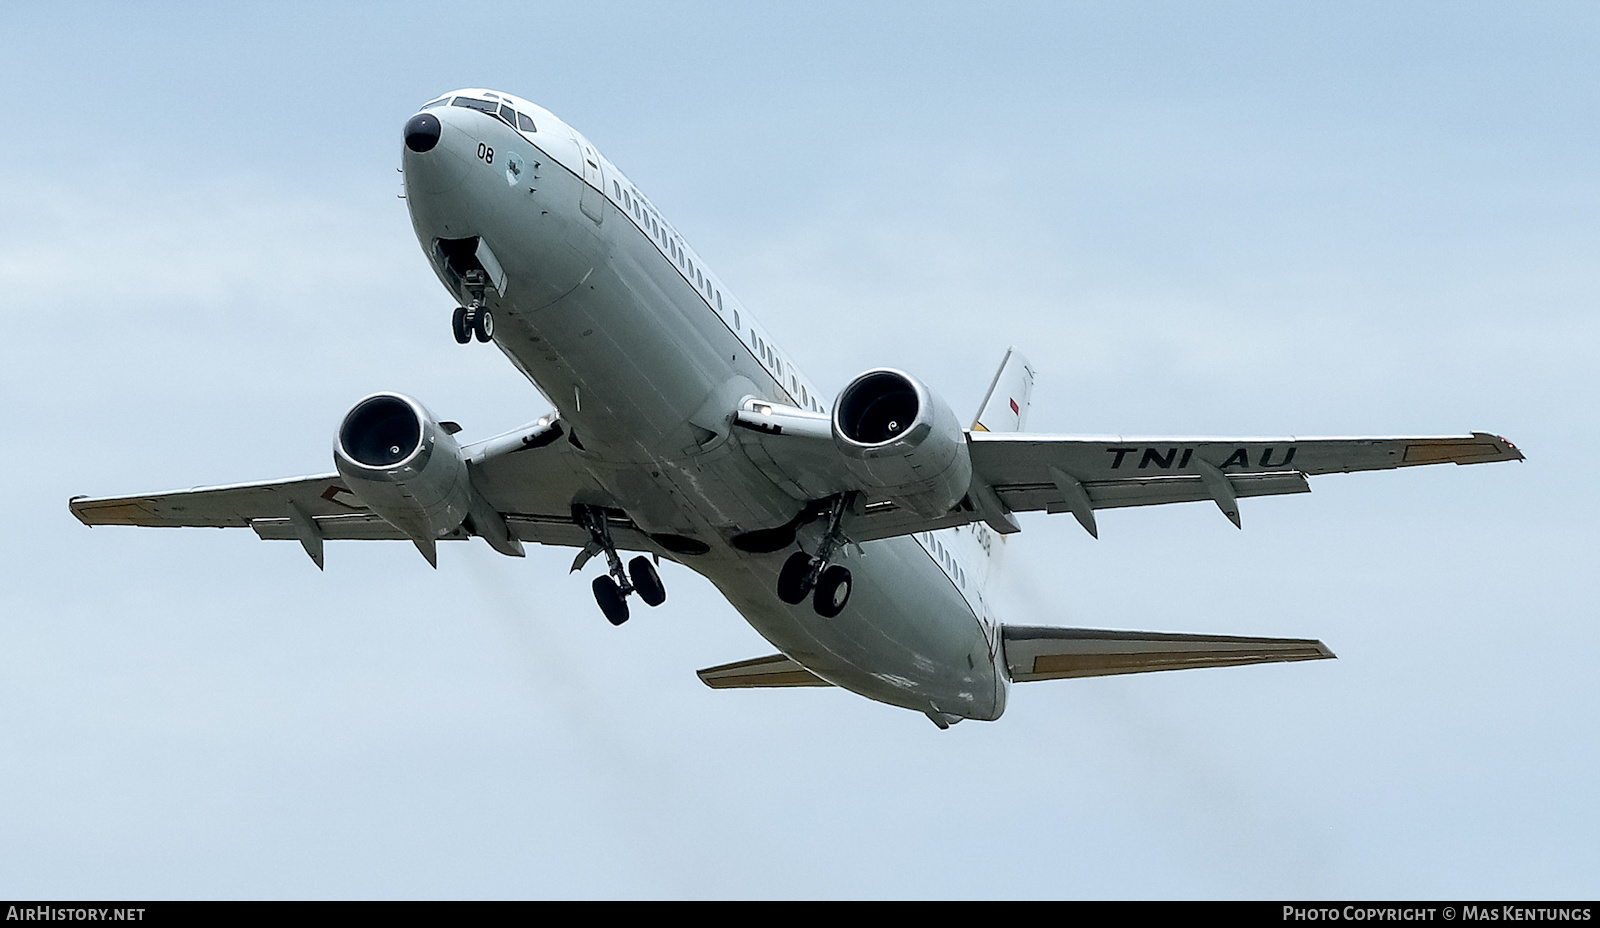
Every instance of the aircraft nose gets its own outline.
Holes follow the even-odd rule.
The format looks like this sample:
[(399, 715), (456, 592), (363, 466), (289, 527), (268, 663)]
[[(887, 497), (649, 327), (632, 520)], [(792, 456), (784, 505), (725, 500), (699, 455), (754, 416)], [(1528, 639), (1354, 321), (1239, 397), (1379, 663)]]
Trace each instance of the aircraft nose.
[(433, 149), (440, 139), (442, 131), (440, 121), (431, 113), (419, 113), (408, 120), (404, 128), (404, 137), (407, 148), (416, 153), (424, 153)]

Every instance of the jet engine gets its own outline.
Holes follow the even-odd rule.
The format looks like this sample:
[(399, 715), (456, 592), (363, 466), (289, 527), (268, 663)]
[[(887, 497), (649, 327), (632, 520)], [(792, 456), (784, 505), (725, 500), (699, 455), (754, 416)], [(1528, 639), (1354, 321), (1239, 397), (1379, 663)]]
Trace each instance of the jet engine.
[(967, 494), (973, 472), (965, 435), (952, 409), (918, 380), (896, 369), (875, 369), (859, 375), (840, 394), (833, 408), (832, 431), (834, 442), (846, 458), (852, 474), (864, 484), (920, 514), (934, 518), (947, 512)]
[(335, 443), (335, 466), (352, 493), (372, 510), (414, 540), (428, 554), (435, 540), (461, 526), (472, 508), (473, 492), (465, 459), (453, 435), (416, 400), (397, 393), (376, 393), (361, 400), (342, 420)]

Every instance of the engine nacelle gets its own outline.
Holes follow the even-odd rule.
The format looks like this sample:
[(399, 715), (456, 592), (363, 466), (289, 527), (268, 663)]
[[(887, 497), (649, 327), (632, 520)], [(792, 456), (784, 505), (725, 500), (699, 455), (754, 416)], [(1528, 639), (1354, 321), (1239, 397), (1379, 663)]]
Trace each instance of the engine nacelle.
[(417, 400), (397, 393), (377, 393), (363, 399), (343, 418), (335, 442), (335, 466), (352, 493), (363, 503), (418, 543), (428, 543), (461, 526), (471, 507), (473, 493), (465, 459), (452, 433), (443, 428)]
[(845, 455), (854, 476), (866, 485), (924, 516), (935, 517), (950, 511), (968, 492), (973, 469), (964, 433), (952, 409), (918, 380), (898, 370), (879, 369), (860, 374), (841, 392), (833, 408), (832, 431), (835, 444)]

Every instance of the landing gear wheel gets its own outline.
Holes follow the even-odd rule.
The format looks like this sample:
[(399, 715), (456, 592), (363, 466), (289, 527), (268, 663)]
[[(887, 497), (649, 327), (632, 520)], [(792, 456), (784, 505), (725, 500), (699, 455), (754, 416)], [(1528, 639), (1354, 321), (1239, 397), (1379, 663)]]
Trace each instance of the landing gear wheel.
[(486, 308), (479, 308), (473, 322), (473, 330), (477, 340), (481, 343), (487, 343), (492, 339), (494, 328), (494, 322), (492, 312)]
[(811, 557), (802, 551), (791, 554), (785, 562), (780, 572), (777, 589), (778, 594), (781, 600), (791, 605), (796, 605), (803, 601), (809, 591), (808, 582), (811, 571)]
[(601, 576), (594, 579), (592, 586), (597, 603), (608, 621), (616, 627), (629, 620), (629, 610), (623, 594), (614, 580), (608, 576)]
[(851, 592), (852, 582), (851, 571), (841, 566), (835, 565), (827, 568), (823, 571), (818, 581), (813, 600), (814, 610), (824, 618), (832, 618), (840, 614), (848, 601)]
[(649, 557), (639, 556), (629, 561), (629, 574), (635, 591), (646, 604), (652, 607), (661, 605), (666, 599), (666, 592), (657, 572)]
[(467, 311), (465, 307), (458, 306), (454, 311), (452, 318), (452, 329), (454, 337), (458, 344), (466, 344), (470, 342), (472, 335), (471, 329), (467, 319)]

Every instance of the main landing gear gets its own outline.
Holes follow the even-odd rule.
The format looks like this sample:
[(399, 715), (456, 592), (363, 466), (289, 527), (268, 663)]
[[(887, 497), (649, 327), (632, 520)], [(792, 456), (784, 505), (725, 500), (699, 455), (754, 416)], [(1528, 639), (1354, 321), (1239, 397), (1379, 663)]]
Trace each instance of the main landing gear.
[(467, 272), (464, 278), (465, 286), (471, 298), (469, 305), (456, 307), (452, 319), (452, 328), (455, 339), (459, 344), (467, 344), (475, 337), (481, 344), (492, 340), (494, 328), (493, 314), (484, 302), (486, 276), (482, 270), (473, 269)]
[(831, 502), (828, 527), (813, 556), (800, 550), (789, 557), (780, 572), (778, 584), (778, 595), (784, 602), (794, 605), (805, 599), (808, 593), (812, 594), (814, 610), (824, 618), (832, 618), (840, 614), (848, 601), (852, 586), (852, 573), (845, 567), (828, 563), (844, 540), (840, 526), (849, 499), (842, 494)]
[(650, 558), (641, 555), (628, 562), (626, 571), (611, 539), (603, 508), (578, 504), (573, 510), (574, 520), (590, 534), (590, 541), (575, 559), (572, 570), (576, 571), (593, 556), (604, 553), (608, 563), (608, 573), (593, 580), (592, 588), (598, 605), (609, 622), (618, 626), (628, 620), (629, 612), (626, 597), (634, 592), (650, 607), (660, 606), (666, 599), (665, 588)]

